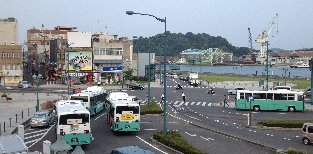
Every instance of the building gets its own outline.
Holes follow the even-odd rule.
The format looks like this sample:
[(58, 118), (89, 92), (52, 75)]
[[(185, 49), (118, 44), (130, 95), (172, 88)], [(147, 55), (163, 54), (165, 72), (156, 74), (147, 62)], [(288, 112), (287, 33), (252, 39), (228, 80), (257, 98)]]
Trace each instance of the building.
[[(137, 53), (138, 56), (137, 67), (138, 65), (137, 70), (137, 76), (144, 77), (148, 77), (149, 75), (149, 53), (139, 53), (141, 52)], [(155, 53), (150, 53), (150, 78), (155, 78), (155, 71), (156, 67), (155, 62)]]
[(188, 49), (181, 52), (181, 56), (185, 59), (186, 59), (187, 63), (192, 64), (213, 64), (224, 63), (224, 61), (232, 61), (233, 54), (228, 52), (224, 52), (224, 51), (218, 48), (210, 48), (206, 50), (190, 49)]
[(23, 63), (22, 46), (20, 45), (0, 45), (0, 56), (1, 60), (0, 67), (0, 71), (1, 85), (17, 85), (19, 82), (23, 80)]
[[(50, 67), (50, 57), (51, 55), (55, 56), (56, 54), (57, 53), (53, 53), (57, 51), (54, 45), (50, 46), (51, 40), (62, 39), (67, 39), (67, 32), (75, 32), (77, 28), (78, 27), (70, 27), (58, 26), (53, 29), (43, 29), (44, 27), (41, 29), (34, 28), (27, 30), (27, 34), (28, 56), (28, 70), (30, 70), (29, 74), (34, 74), (37, 70), (38, 68), (38, 72), (44, 76), (45, 77), (47, 77), (48, 71), (47, 67)], [(38, 66), (37, 64), (35, 68), (35, 63), (37, 57)], [(50, 47), (53, 47), (53, 51), (50, 50)]]
[(104, 33), (95, 33), (92, 37), (93, 57), (94, 57), (93, 61), (94, 67), (94, 76), (95, 82), (101, 82), (110, 83), (120, 81), (122, 80), (123, 70), (130, 68), (136, 68), (136, 64), (134, 64), (133, 46), (133, 42), (126, 37), (120, 37), (119, 39), (117, 35), (111, 35)]
[(18, 23), (16, 19), (14, 18), (8, 18), (4, 19), (0, 19), (0, 45), (5, 45), (18, 44)]

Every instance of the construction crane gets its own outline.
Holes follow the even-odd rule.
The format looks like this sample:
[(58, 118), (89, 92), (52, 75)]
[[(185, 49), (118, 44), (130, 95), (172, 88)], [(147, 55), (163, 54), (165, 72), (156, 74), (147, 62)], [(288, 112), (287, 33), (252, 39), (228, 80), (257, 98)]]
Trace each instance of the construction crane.
[(255, 41), (256, 43), (260, 43), (261, 44), (261, 48), (259, 53), (258, 56), (260, 58), (264, 58), (266, 56), (265, 53), (267, 50), (268, 37), (271, 32), (272, 29), (276, 22), (278, 18), (278, 13), (277, 13), (270, 24), (270, 25), (267, 30), (266, 28), (262, 33), (258, 35)]
[(249, 41), (250, 51), (251, 53), (253, 51), (252, 38), (250, 30), (250, 28), (248, 28), (249, 37)]

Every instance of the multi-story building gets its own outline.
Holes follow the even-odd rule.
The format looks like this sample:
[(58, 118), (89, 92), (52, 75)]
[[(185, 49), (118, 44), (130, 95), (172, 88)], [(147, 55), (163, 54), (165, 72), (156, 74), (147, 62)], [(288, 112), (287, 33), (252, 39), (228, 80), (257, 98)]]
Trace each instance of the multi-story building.
[(0, 69), (1, 85), (17, 85), (19, 82), (23, 80), (23, 63), (22, 46), (20, 45), (0, 45), (0, 57), (1, 61), (0, 65)]
[(7, 18), (5, 19), (0, 19), (0, 45), (7, 45), (14, 44), (18, 44), (18, 23), (16, 19), (14, 18)]
[(132, 41), (125, 37), (118, 38), (117, 35), (110, 35), (103, 33), (97, 33), (93, 35), (93, 42), (94, 72), (99, 72), (95, 74), (95, 80), (99, 82), (103, 78), (102, 82), (106, 82), (117, 81), (122, 80), (123, 69), (131, 68), (135, 68), (133, 52), (133, 45)]
[[(76, 27), (68, 27), (58, 26), (51, 30), (45, 29), (38, 29), (34, 28), (27, 30), (27, 37), (28, 49), (29, 53), (28, 58), (30, 64), (29, 66), (29, 70), (33, 70), (34, 71), (28, 73), (34, 74), (35, 69), (35, 61), (37, 57), (39, 73), (46, 77), (47, 73), (48, 74), (46, 67), (48, 67), (50, 63), (51, 50), (50, 49), (50, 42), (51, 40), (60, 39), (67, 39), (67, 32), (73, 32), (78, 28)], [(35, 49), (34, 44), (36, 44), (36, 48)], [(52, 53), (53, 56), (56, 53)]]

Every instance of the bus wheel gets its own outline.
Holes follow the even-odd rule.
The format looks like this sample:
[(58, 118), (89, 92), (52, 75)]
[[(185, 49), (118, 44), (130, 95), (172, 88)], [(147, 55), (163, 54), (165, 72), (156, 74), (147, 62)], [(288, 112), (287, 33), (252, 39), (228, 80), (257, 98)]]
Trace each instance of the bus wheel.
[(305, 145), (309, 145), (310, 144), (310, 140), (307, 138), (305, 138), (302, 140)]
[(260, 106), (253, 106), (253, 110), (256, 111), (260, 111)]
[(291, 106), (288, 108), (289, 113), (290, 112), (294, 112), (295, 111), (295, 107)]

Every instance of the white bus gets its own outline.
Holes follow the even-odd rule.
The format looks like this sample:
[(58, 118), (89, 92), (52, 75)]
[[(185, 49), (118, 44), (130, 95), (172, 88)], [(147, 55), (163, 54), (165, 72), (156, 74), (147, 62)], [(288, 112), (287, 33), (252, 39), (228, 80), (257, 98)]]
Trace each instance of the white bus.
[(70, 100), (81, 100), (83, 101), (83, 105), (88, 109), (93, 116), (100, 112), (104, 110), (105, 106), (105, 100), (106, 94), (102, 92), (104, 91), (90, 90), (88, 90), (81, 93), (75, 94), (74, 94), (70, 96)]
[[(242, 90), (238, 90), (237, 93), (235, 105), (237, 109), (244, 109), (242, 110), (252, 109), (256, 111), (263, 110), (289, 111), (291, 112), (296, 111), (304, 111), (305, 107), (304, 105), (303, 92), (284, 90), (278, 90), (260, 91)], [(251, 96), (253, 97), (253, 101), (251, 101), (251, 106), (250, 104), (249, 97)]]
[(138, 132), (140, 129), (140, 106), (137, 102), (133, 101), (117, 100), (115, 100), (110, 103), (108, 107), (109, 110), (107, 116), (107, 123), (111, 125), (111, 130), (115, 132), (117, 131), (132, 132)]
[(121, 102), (121, 100), (128, 101), (136, 101), (139, 99), (135, 96), (129, 96), (128, 93), (124, 92), (111, 92), (107, 97), (107, 101), (111, 102), (112, 101), (120, 100)]
[(91, 132), (90, 123), (90, 112), (83, 106), (78, 102), (76, 103), (69, 103), (59, 102), (56, 107), (57, 117), (56, 128), (56, 132), (57, 138), (63, 136), (66, 142), (70, 145), (79, 145), (90, 144), (92, 136)]

